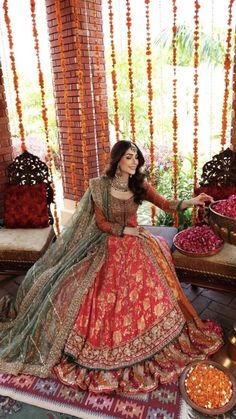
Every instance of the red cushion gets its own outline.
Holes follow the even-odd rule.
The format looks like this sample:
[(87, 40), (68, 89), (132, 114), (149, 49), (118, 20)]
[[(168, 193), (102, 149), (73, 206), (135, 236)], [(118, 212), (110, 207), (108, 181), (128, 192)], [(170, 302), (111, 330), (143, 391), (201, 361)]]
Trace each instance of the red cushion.
[(48, 226), (48, 211), (46, 193), (46, 183), (30, 185), (9, 185), (6, 187), (4, 199), (4, 225), (8, 228), (42, 228)]
[(197, 195), (203, 192), (207, 194), (208, 194), (214, 198), (214, 200), (219, 200), (226, 199), (231, 195), (236, 193), (236, 185), (228, 186), (216, 186), (212, 185), (214, 186), (202, 186), (196, 189), (195, 191), (195, 195)]

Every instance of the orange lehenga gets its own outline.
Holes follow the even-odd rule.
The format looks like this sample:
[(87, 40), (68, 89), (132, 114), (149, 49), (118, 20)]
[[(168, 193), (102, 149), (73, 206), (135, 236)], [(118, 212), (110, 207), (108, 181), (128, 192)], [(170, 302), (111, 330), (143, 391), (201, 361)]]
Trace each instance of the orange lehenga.
[[(123, 201), (110, 195), (108, 182), (103, 178), (93, 179), (90, 185), (96, 222), (99, 229), (108, 234), (104, 247), (105, 257), (88, 291), (83, 297), (80, 306), (65, 342), (60, 360), (53, 369), (60, 381), (71, 386), (95, 392), (105, 392), (118, 391), (132, 394), (151, 391), (158, 387), (159, 383), (167, 383), (176, 378), (187, 364), (196, 359), (204, 359), (218, 350), (222, 343), (221, 330), (213, 321), (202, 322), (182, 291), (177, 278), (169, 249), (164, 239), (151, 236), (147, 239), (127, 235), (121, 236), (123, 226), (137, 226), (136, 216), (138, 205), (131, 199)], [(166, 200), (155, 192), (153, 188), (147, 185), (146, 200), (167, 211), (173, 211), (176, 207), (178, 202)], [(108, 199), (108, 213), (105, 215), (101, 192), (105, 182)], [(99, 250), (98, 245), (94, 252), (94, 258)], [(81, 262), (79, 266), (78, 275), (81, 271)], [(73, 275), (77, 274), (75, 268)]]

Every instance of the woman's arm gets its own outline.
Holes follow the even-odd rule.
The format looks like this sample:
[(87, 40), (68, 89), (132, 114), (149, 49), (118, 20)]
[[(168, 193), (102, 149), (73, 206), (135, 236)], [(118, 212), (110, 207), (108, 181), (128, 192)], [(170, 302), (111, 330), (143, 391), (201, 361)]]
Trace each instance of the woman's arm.
[(189, 208), (196, 205), (204, 205), (205, 202), (214, 202), (213, 198), (205, 193), (201, 193), (201, 194), (193, 198), (185, 200), (168, 200), (156, 192), (156, 190), (149, 184), (147, 184), (146, 189), (146, 194), (145, 199), (150, 202), (154, 204), (156, 206), (167, 212), (172, 212), (176, 210), (183, 210), (187, 208)]
[(156, 192), (156, 191), (151, 185), (147, 183), (146, 186), (146, 192), (145, 199), (166, 212), (172, 212), (177, 209), (178, 209), (178, 205), (180, 201), (176, 200), (168, 200)]
[(119, 236), (123, 236), (123, 234), (124, 226), (119, 225), (121, 224), (111, 222), (106, 220), (105, 216), (103, 212), (99, 207), (94, 204), (94, 208), (96, 221), (97, 226), (100, 230), (109, 234)]

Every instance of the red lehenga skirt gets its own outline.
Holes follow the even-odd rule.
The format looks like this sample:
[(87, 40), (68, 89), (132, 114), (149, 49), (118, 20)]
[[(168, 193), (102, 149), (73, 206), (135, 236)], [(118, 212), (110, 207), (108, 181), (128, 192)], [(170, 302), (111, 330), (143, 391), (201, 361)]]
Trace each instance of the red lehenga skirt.
[(167, 383), (177, 378), (185, 366), (195, 359), (204, 359), (218, 350), (222, 345), (221, 329), (213, 322), (202, 322), (184, 295), (182, 291), (175, 273), (170, 252), (164, 240), (152, 237), (145, 239), (129, 236), (122, 237), (109, 236), (107, 245), (105, 262), (97, 275), (91, 288), (84, 298), (77, 317), (66, 343), (61, 361), (54, 369), (60, 381), (73, 387), (100, 393), (115, 391), (133, 394), (152, 391), (161, 383)]

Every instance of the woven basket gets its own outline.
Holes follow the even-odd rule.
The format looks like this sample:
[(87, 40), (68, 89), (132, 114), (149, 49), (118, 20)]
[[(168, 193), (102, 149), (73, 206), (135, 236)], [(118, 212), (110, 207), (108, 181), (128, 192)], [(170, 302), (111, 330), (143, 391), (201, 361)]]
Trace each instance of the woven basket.
[(217, 201), (213, 204), (209, 204), (209, 223), (212, 228), (215, 232), (217, 234), (224, 240), (231, 244), (236, 245), (236, 220), (235, 218), (231, 218), (218, 213), (212, 208), (216, 202), (220, 202), (221, 201)]

